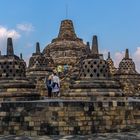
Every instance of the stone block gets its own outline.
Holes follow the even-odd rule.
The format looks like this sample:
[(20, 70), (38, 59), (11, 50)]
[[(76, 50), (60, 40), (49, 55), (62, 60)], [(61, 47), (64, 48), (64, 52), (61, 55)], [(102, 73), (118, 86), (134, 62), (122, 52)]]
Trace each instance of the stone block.
[(78, 126), (83, 126), (83, 124), (80, 120), (80, 122), (78, 122)]
[(90, 131), (91, 130), (91, 126), (86, 126), (85, 129), (86, 131)]
[(88, 125), (88, 121), (83, 121), (83, 125)]
[(103, 116), (103, 119), (106, 120), (110, 120), (110, 116)]
[(0, 112), (0, 116), (3, 117), (5, 117), (7, 114), (7, 112)]
[(54, 126), (58, 126), (59, 124), (59, 122), (57, 121), (53, 121), (50, 123)]
[(66, 122), (62, 121), (60, 123), (59, 121), (59, 126), (66, 126)]
[(16, 135), (20, 136), (25, 134), (26, 133), (22, 130), (18, 130), (17, 132), (16, 130)]
[(60, 131), (59, 134), (59, 135), (63, 135), (61, 136), (66, 135), (68, 134), (64, 131)]
[(111, 126), (112, 124), (112, 120), (107, 120), (106, 123), (106, 125)]
[(109, 107), (109, 102), (103, 102), (103, 107)]
[(89, 109), (88, 105), (87, 107), (86, 105), (84, 108), (84, 111), (88, 111)]
[(34, 126), (40, 126), (41, 124), (41, 122), (39, 121), (35, 121), (34, 124)]
[(19, 90), (16, 88), (9, 88), (8, 87), (7, 92), (15, 92)]
[(114, 107), (110, 107), (110, 110), (116, 111), (116, 107), (112, 106)]
[(60, 117), (64, 116), (65, 115), (63, 111), (59, 111), (58, 114)]
[(24, 117), (24, 121), (26, 122), (27, 121), (31, 121), (32, 118), (29, 116), (28, 117)]
[(14, 126), (14, 130), (19, 130), (19, 126)]
[(31, 130), (30, 135), (34, 137), (35, 136), (37, 136), (37, 131), (32, 131)]
[(24, 109), (24, 107), (18, 107), (17, 110), (19, 112), (23, 111)]
[(91, 117), (85, 117), (85, 120), (90, 121), (91, 119)]
[(9, 131), (4, 131), (3, 134), (5, 135), (9, 135), (10, 134)]
[(113, 107), (117, 107), (117, 101), (112, 101), (112, 105)]
[(29, 121), (29, 126), (34, 126), (34, 122), (32, 120), (30, 123)]
[(24, 131), (24, 135), (27, 136), (31, 136), (31, 135), (30, 131)]
[(126, 125), (122, 125), (124, 124), (120, 125), (120, 129), (122, 129), (126, 128)]
[(75, 116), (83, 116), (85, 114), (82, 112), (75, 112)]
[(81, 130), (86, 130), (85, 126), (81, 126), (80, 129)]
[(58, 127), (59, 131), (63, 131), (64, 129), (64, 127)]
[(93, 122), (92, 121), (88, 121), (88, 125), (92, 126), (93, 124)]
[(74, 130), (74, 127), (69, 127), (69, 130), (72, 131)]
[(135, 120), (136, 122), (136, 124), (140, 124), (140, 119)]
[(106, 125), (105, 128), (106, 130), (110, 130), (111, 128), (111, 126), (110, 125)]
[(69, 127), (64, 127), (64, 131), (68, 131), (69, 129)]
[(99, 116), (103, 116), (103, 111), (98, 111), (97, 114)]
[(40, 131), (40, 127), (34, 127), (35, 132), (36, 131)]
[(79, 120), (83, 121), (86, 120), (86, 117), (82, 116), (84, 117), (79, 117), (78, 116)]

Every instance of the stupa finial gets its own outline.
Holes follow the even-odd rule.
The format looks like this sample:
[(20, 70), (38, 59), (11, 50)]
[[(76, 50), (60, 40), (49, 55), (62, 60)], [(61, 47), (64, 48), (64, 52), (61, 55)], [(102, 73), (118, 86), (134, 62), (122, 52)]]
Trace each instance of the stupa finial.
[(7, 54), (8, 56), (11, 55), (9, 56), (14, 55), (14, 51), (13, 47), (12, 38), (8, 38), (7, 41)]
[(126, 49), (125, 54), (125, 58), (128, 59), (129, 59), (129, 51), (130, 50)]
[(23, 59), (22, 54), (21, 52), (20, 55), (20, 59)]
[(60, 39), (72, 40), (77, 38), (77, 36), (76, 36), (73, 24), (72, 20), (64, 20), (60, 22), (62, 23), (61, 24), (58, 37)]
[(92, 53), (95, 54), (99, 54), (98, 47), (98, 43), (97, 36), (95, 35), (93, 36), (92, 45)]
[(36, 54), (40, 54), (40, 45), (38, 41), (36, 44)]
[(108, 59), (112, 58), (110, 56), (110, 52), (108, 52)]

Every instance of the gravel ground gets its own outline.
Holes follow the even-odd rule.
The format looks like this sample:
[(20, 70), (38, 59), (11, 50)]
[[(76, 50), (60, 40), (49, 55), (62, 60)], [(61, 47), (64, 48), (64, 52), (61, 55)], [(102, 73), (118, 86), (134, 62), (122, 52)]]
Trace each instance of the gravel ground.
[(128, 133), (113, 133), (95, 134), (82, 136), (80, 135), (72, 136), (74, 135), (64, 136), (39, 136), (35, 137), (19, 136), (0, 136), (0, 140), (140, 140), (140, 132), (130, 132)]

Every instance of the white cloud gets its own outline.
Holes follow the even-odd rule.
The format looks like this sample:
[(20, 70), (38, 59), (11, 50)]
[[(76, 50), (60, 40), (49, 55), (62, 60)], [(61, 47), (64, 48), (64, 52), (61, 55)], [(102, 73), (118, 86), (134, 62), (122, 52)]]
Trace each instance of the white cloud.
[(136, 51), (134, 53), (133, 57), (135, 62), (136, 68), (138, 71), (139, 73), (140, 71), (140, 47), (137, 47)]
[(17, 24), (17, 29), (22, 30), (20, 31), (29, 32), (27, 33), (34, 31), (34, 26), (30, 23), (26, 23), (22, 24)]
[(107, 49), (99, 51), (102, 55), (103, 53), (104, 59), (107, 59), (108, 55), (108, 51), (109, 52)]
[(15, 29), (9, 29), (5, 27), (0, 25), (0, 50), (4, 50), (2, 49), (6, 47), (6, 41), (8, 37), (10, 37), (15, 40), (19, 39), (21, 36)]
[(20, 35), (16, 30), (12, 29), (7, 29), (6, 27), (0, 26), (0, 38), (11, 37), (14, 39), (18, 39), (20, 36)]
[(134, 53), (134, 58), (136, 61), (140, 61), (140, 47), (137, 47), (136, 51)]
[(29, 60), (32, 55), (33, 54), (29, 54), (27, 57), (26, 55), (24, 59), (24, 55), (23, 58), (26, 63), (26, 64), (28, 68), (29, 62)]
[(122, 52), (116, 52), (114, 55), (114, 63), (115, 67), (119, 68), (118, 67), (120, 62), (124, 57), (125, 53), (124, 51)]

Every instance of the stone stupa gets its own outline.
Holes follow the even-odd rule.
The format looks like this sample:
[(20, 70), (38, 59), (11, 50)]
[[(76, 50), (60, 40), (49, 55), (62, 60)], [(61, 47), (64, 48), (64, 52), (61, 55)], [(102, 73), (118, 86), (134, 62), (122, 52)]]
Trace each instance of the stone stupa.
[(121, 84), (123, 90), (125, 94), (125, 96), (140, 96), (140, 91), (139, 93), (140, 85), (140, 75), (136, 70), (134, 60), (133, 62), (132, 58), (129, 57), (129, 51), (130, 50), (126, 49), (125, 56), (121, 61), (119, 64), (119, 67), (115, 75), (115, 77)]
[(107, 62), (103, 59), (103, 55), (101, 54), (99, 54), (98, 45), (97, 36), (93, 36), (92, 47), (91, 53), (87, 56), (87, 58), (83, 60), (81, 65), (80, 70), (79, 79), (70, 85), (70, 89), (67, 94), (63, 95), (66, 97), (84, 99), (88, 98), (92, 99), (95, 97), (100, 97), (105, 96), (109, 97), (120, 96), (124, 95), (118, 82), (113, 80), (109, 75), (109, 70)]
[(36, 52), (32, 54), (32, 55), (29, 60), (29, 65), (27, 69), (27, 77), (34, 79), (37, 79), (43, 77), (43, 78), (47, 75), (48, 75), (49, 72), (52, 72), (53, 66), (53, 62), (50, 58), (50, 57), (48, 58), (43, 55), (40, 51), (40, 46), (38, 41), (36, 44)]
[(53, 39), (51, 43), (44, 48), (43, 52), (44, 56), (51, 56), (51, 57), (55, 63), (55, 66), (60, 65), (69, 64), (67, 65), (72, 66), (80, 60), (78, 59), (82, 56), (86, 55), (89, 51), (89, 46), (88, 46), (85, 44), (84, 44), (82, 39), (78, 38), (75, 32), (72, 20), (63, 20), (61, 23), (61, 24), (58, 36), (57, 38)]
[(108, 52), (108, 58), (106, 59), (107, 65), (108, 63), (109, 72), (112, 76), (116, 73), (117, 69), (116, 67), (115, 69), (114, 63), (110, 55), (110, 52)]
[(39, 99), (40, 94), (36, 91), (36, 87), (32, 82), (32, 81), (26, 78), (26, 64), (24, 60), (23, 61), (22, 56), (20, 57), (16, 56), (14, 53), (13, 45), (12, 40), (12, 38), (8, 38), (7, 41), (7, 54), (5, 55), (0, 55), (0, 100), (30, 100)]

